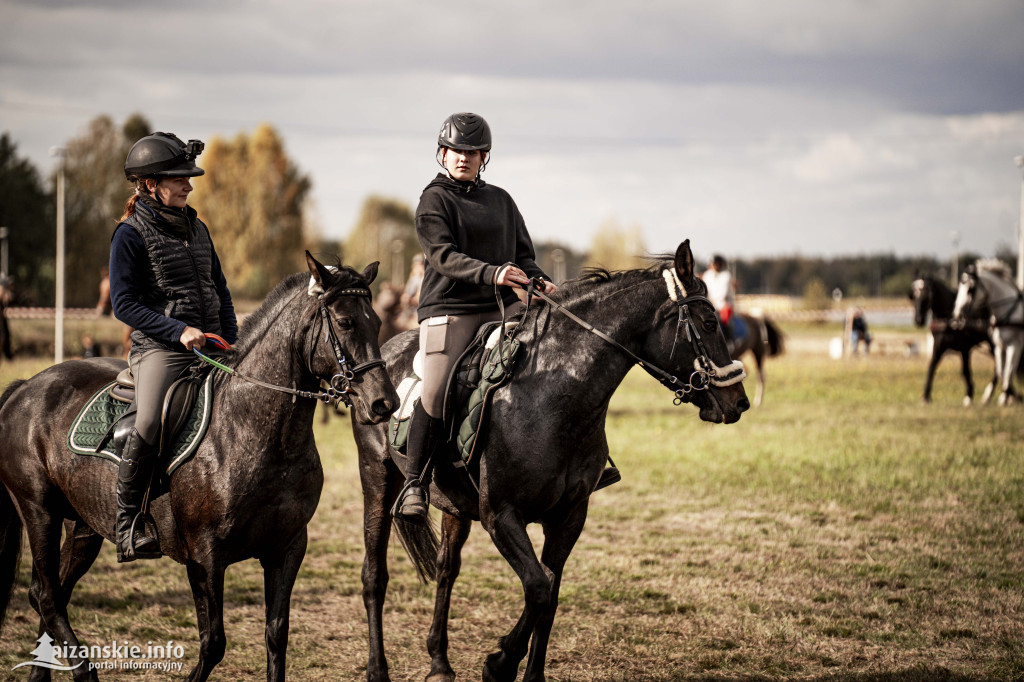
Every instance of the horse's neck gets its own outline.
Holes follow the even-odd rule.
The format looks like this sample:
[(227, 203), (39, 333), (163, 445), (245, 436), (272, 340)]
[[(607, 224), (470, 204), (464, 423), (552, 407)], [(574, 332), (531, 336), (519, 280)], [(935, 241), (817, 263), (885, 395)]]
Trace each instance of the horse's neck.
[[(548, 308), (538, 317), (539, 328), (534, 358), (539, 375), (550, 372), (552, 376), (564, 376), (580, 395), (573, 395), (573, 403), (587, 404), (590, 409), (606, 404), (635, 362), (621, 350), (557, 311)], [(643, 342), (651, 332), (657, 320), (656, 312), (666, 293), (664, 280), (658, 278), (637, 283), (624, 288), (616, 288), (614, 281), (602, 282), (593, 289), (564, 304), (568, 310), (638, 355), (642, 355)], [(645, 358), (657, 364), (657, 358)]]
[(954, 307), (956, 295), (955, 291), (951, 290), (939, 280), (931, 279), (931, 310), (933, 318), (940, 319), (948, 318), (952, 315)]
[[(217, 399), (223, 409), (222, 413), (228, 420), (245, 420), (253, 431), (250, 441), (266, 446), (259, 452), (249, 450), (234, 455), (258, 458), (268, 452), (277, 457), (276, 449), (282, 438), (291, 437), (302, 429), (307, 422), (311, 431), (315, 403), (308, 400), (295, 400), (291, 394), (254, 385), (238, 376), (226, 376), (218, 386)], [(299, 349), (309, 329), (300, 321), (297, 306), (284, 304), (277, 313), (262, 319), (260, 326), (246, 331), (257, 341), (247, 346), (244, 355), (236, 357), (233, 368), (240, 374), (283, 387), (315, 391), (317, 383), (302, 363)], [(283, 453), (288, 455), (301, 453)]]
[(987, 289), (988, 305), (996, 319), (1002, 322), (1019, 322), (1024, 320), (1024, 296), (1016, 286), (994, 275), (981, 275)]

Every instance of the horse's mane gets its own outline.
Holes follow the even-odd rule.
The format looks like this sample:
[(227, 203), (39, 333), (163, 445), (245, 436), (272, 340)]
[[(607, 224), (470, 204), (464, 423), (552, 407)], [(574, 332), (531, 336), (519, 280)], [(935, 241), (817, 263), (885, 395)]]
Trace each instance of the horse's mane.
[[(556, 296), (560, 303), (566, 304), (592, 297), (602, 296), (606, 293), (603, 284), (611, 284), (617, 289), (624, 289), (653, 280), (662, 280), (664, 270), (674, 267), (674, 258), (668, 254), (651, 257), (652, 264), (646, 268), (612, 271), (599, 267), (585, 268), (579, 277), (566, 281), (560, 286)], [(706, 295), (707, 289), (701, 278), (694, 278), (698, 287), (686, 289), (688, 295)]]
[(1012, 282), (1013, 275), (1010, 266), (1003, 261), (997, 258), (985, 258), (976, 260), (975, 265), (979, 272), (988, 272), (1008, 282)]
[[(268, 295), (260, 306), (252, 313), (248, 315), (239, 330), (238, 338), (233, 351), (233, 357), (237, 358), (244, 357), (266, 334), (279, 317), (286, 303), (294, 297), (296, 293), (306, 291), (310, 277), (309, 272), (301, 272), (290, 275), (280, 282)], [(332, 297), (332, 293), (348, 287), (367, 285), (360, 273), (347, 266), (340, 266), (334, 273), (334, 278), (324, 296), (327, 301)]]

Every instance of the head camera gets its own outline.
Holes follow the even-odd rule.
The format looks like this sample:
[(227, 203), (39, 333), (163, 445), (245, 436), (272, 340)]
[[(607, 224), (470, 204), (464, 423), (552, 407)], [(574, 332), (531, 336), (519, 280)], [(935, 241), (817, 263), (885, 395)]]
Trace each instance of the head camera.
[(201, 140), (191, 139), (185, 146), (185, 159), (191, 161), (195, 159), (205, 150), (205, 145)]

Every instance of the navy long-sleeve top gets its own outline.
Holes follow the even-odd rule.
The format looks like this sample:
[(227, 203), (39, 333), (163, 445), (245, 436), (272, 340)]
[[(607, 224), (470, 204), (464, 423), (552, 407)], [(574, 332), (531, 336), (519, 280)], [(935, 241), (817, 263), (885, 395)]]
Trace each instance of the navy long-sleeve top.
[[(142, 236), (129, 225), (123, 224), (115, 230), (111, 244), (109, 272), (112, 309), (116, 318), (138, 331), (168, 347), (182, 349), (179, 339), (187, 324), (183, 321), (165, 315), (142, 304), (139, 297), (140, 288), (149, 280), (147, 270), (149, 259), (145, 242)], [(213, 250), (211, 276), (219, 298), (219, 315), (221, 334), (232, 345), (237, 339), (237, 322), (230, 293), (217, 255)], [(149, 207), (140, 207), (136, 210), (145, 210)]]

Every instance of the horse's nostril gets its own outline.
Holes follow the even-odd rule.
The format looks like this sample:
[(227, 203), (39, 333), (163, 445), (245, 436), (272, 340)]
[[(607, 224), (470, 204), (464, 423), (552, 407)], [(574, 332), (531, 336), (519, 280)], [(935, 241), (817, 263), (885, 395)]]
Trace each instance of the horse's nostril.
[(383, 399), (378, 399), (371, 404), (371, 409), (374, 414), (381, 416), (388, 416), (392, 414), (395, 408), (390, 401)]
[(745, 397), (738, 401), (737, 406), (741, 412), (749, 410), (750, 406), (749, 400)]

